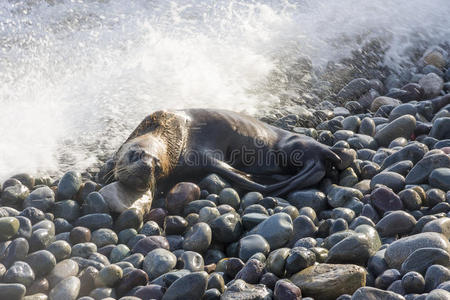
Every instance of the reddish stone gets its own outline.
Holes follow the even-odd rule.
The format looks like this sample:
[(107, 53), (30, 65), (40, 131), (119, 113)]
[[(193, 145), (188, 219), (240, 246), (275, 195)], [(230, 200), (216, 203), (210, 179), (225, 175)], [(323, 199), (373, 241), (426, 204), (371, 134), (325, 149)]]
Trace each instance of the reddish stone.
[(135, 294), (135, 296), (141, 299), (146, 300), (154, 299), (157, 300), (161, 300), (164, 294), (165, 290), (165, 288), (161, 286), (154, 284), (150, 284), (139, 289)]
[(77, 226), (70, 231), (70, 241), (74, 244), (89, 242), (90, 242), (91, 238), (91, 232), (88, 228), (79, 226)]
[(174, 186), (169, 192), (166, 197), (166, 207), (170, 215), (177, 215), (182, 213), (185, 206), (190, 202), (199, 199), (200, 195), (200, 188), (196, 184), (188, 182), (181, 182)]
[(33, 282), (31, 286), (27, 288), (27, 294), (30, 295), (34, 294), (41, 293), (47, 294), (49, 290), (49, 283), (47, 279), (45, 278), (38, 278)]
[(170, 248), (169, 244), (166, 238), (162, 236), (150, 236), (142, 239), (138, 241), (132, 250), (132, 253), (140, 253), (144, 255), (145, 256), (149, 252), (153, 250), (158, 248), (162, 248), (167, 250), (171, 249)]
[(97, 276), (99, 272), (97, 269), (92, 266), (89, 266), (83, 270), (80, 274), (79, 276), (80, 282), (80, 291), (78, 296), (80, 297), (88, 295), (94, 288), (95, 290), (95, 279)]
[(293, 283), (286, 280), (278, 280), (275, 286), (274, 293), (274, 299), (277, 300), (297, 300), (302, 299), (301, 289), (294, 284)]
[(450, 154), (450, 147), (444, 147), (439, 150), (441, 150), (446, 154)]
[[(133, 288), (137, 286), (144, 286), (147, 284), (148, 280), (148, 276), (146, 272), (140, 269), (135, 269), (124, 276), (121, 280), (119, 284), (116, 289), (117, 295), (120, 297), (124, 295)], [(159, 299), (161, 298), (151, 297), (149, 298), (140, 298), (143, 299)]]
[(388, 211), (403, 210), (403, 204), (399, 196), (394, 193), (391, 189), (384, 187), (380, 187), (373, 190), (370, 196), (371, 204), (379, 211), (381, 215)]
[(167, 216), (167, 211), (161, 208), (154, 208), (156, 209), (151, 209), (149, 213), (144, 217), (144, 222), (150, 221), (154, 221), (155, 222), (163, 229), (165, 217)]

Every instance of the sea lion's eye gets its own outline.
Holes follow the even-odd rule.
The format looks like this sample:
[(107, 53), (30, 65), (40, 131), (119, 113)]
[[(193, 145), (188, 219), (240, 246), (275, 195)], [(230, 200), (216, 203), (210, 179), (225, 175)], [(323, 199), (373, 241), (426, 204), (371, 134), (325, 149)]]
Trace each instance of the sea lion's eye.
[(154, 170), (155, 174), (159, 174), (162, 170), (162, 168), (161, 163), (159, 159), (155, 158), (154, 161)]

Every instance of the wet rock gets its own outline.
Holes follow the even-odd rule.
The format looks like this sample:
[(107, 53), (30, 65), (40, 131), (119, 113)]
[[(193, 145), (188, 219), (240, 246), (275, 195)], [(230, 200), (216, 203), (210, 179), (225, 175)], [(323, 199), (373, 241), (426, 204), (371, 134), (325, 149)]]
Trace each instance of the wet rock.
[(95, 290), (95, 279), (97, 276), (99, 272), (96, 268), (90, 266), (81, 271), (78, 277), (80, 280), (80, 287), (79, 296), (83, 296), (88, 295), (94, 288)]
[(189, 203), (195, 200), (198, 200), (200, 196), (200, 188), (196, 185), (192, 183), (186, 182), (181, 182), (176, 185), (170, 190), (165, 199), (166, 207), (170, 214), (177, 215), (182, 213), (185, 206)]
[(294, 243), (299, 239), (306, 237), (316, 236), (315, 235), (318, 230), (311, 218), (305, 215), (301, 215), (294, 220), (293, 225), (293, 232), (290, 239), (289, 244), (290, 245)]
[(221, 296), (221, 300), (230, 300), (234, 299), (245, 300), (268, 300), (272, 299), (272, 291), (265, 286), (261, 284), (254, 285), (246, 283), (245, 281), (238, 279), (233, 282)]
[(450, 167), (445, 167), (447, 168), (438, 168), (433, 170), (430, 174), (428, 180), (431, 186), (439, 188), (445, 191), (446, 191), (450, 190)]
[(29, 190), (26, 186), (21, 183), (17, 181), (13, 184), (9, 186), (6, 186), (3, 188), (2, 195), (0, 203), (5, 206), (10, 207), (17, 208), (21, 208), (25, 199), (29, 196)]
[(273, 215), (258, 225), (248, 233), (253, 234), (258, 234), (264, 237), (270, 245), (270, 249), (274, 250), (281, 247), (287, 243), (291, 236), (293, 232), (293, 226), (292, 221), (289, 215), (285, 213), (278, 213)]
[(316, 261), (316, 257), (314, 253), (302, 247), (296, 247), (291, 249), (288, 256), (286, 260), (285, 268), (288, 275), (296, 273), (304, 269), (313, 265)]
[(365, 265), (370, 256), (376, 252), (370, 248), (369, 240), (367, 236), (363, 234), (354, 234), (344, 239), (335, 245), (329, 250), (328, 254), (327, 263), (351, 263), (361, 265)]
[(447, 52), (443, 49), (439, 47), (434, 46), (427, 49), (424, 54), (420, 60), (426, 65), (432, 65), (440, 69), (444, 68), (447, 62), (446, 61), (448, 57), (448, 56)]
[(62, 280), (50, 291), (49, 296), (49, 300), (57, 300), (62, 299), (73, 300), (77, 299), (78, 293), (79, 295), (80, 285), (80, 279), (74, 276), (69, 277)]
[(55, 201), (55, 195), (53, 191), (53, 190), (46, 186), (44, 186), (36, 189), (32, 191), (24, 201), (23, 206), (26, 207), (34, 207), (44, 212), (46, 212), (51, 209)]
[(398, 194), (405, 208), (411, 211), (420, 209), (420, 208), (422, 204), (422, 200), (420, 196), (415, 190), (411, 189), (406, 189), (398, 193)]
[(116, 263), (124, 259), (128, 256), (130, 255), (130, 250), (126, 245), (120, 244), (119, 244), (112, 249), (110, 254), (109, 255), (109, 259), (112, 263)]
[(311, 297), (315, 299), (334, 299), (343, 294), (351, 294), (359, 288), (364, 286), (366, 282), (366, 271), (361, 267), (354, 265), (342, 264), (338, 265), (330, 264), (319, 264), (314, 266), (309, 267), (294, 275), (290, 279), (293, 283), (301, 289), (303, 296)]
[(207, 284), (207, 278), (208, 276), (206, 272), (202, 271), (203, 272), (197, 272), (191, 273), (182, 277), (174, 282), (167, 290), (162, 299), (164, 300), (179, 299), (196, 299), (200, 300), (205, 292)]
[(268, 243), (265, 238), (260, 235), (256, 234), (251, 234), (240, 239), (239, 244), (239, 256), (243, 261), (247, 261), (250, 257), (257, 253), (262, 253), (266, 255), (270, 252), (270, 247)]
[(161, 229), (158, 224), (154, 221), (147, 221), (142, 227), (139, 231), (140, 234), (143, 234), (147, 236), (157, 235), (161, 235)]
[(378, 131), (377, 132), (374, 137), (379, 146), (388, 146), (390, 142), (399, 137), (403, 137), (409, 139), (413, 133), (416, 125), (416, 121), (414, 117), (409, 115), (404, 116), (400, 117), (390, 123)]
[(234, 279), (241, 279), (248, 283), (253, 284), (257, 284), (262, 276), (264, 272), (264, 270), (265, 264), (255, 259), (250, 259), (244, 266), (237, 274)]
[(332, 185), (327, 195), (328, 201), (329, 204), (333, 207), (341, 207), (345, 206), (348, 202), (352, 200), (353, 198), (360, 199), (363, 197), (362, 193), (358, 190), (353, 188), (334, 185)]
[(63, 201), (59, 201), (54, 204), (53, 212), (56, 217), (65, 219), (70, 222), (72, 222), (76, 220), (80, 215), (80, 208), (77, 202), (73, 200), (65, 200)]
[(38, 250), (45, 249), (52, 241), (54, 237), (55, 236), (48, 231), (50, 230), (42, 229), (38, 229), (32, 233), (32, 235), (29, 240), (30, 252), (33, 252)]
[(372, 112), (376, 112), (381, 106), (386, 105), (390, 105), (397, 106), (402, 104), (402, 102), (396, 99), (388, 97), (382, 96), (375, 98), (371, 105), (370, 104), (370, 109)]
[(430, 99), (439, 96), (441, 89), (442, 91), (443, 85), (443, 79), (434, 73), (429, 73), (422, 77), (419, 81), (419, 85), (423, 88), (424, 94), (425, 99)]
[(294, 284), (287, 280), (278, 280), (275, 286), (274, 293), (274, 299), (277, 300), (298, 300), (302, 299), (302, 297), (301, 290), (296, 286)]
[(47, 250), (52, 253), (55, 257), (57, 262), (58, 262), (65, 259), (70, 257), (71, 253), (71, 248), (70, 244), (65, 241), (60, 240), (52, 243), (47, 247)]
[(397, 162), (405, 160), (409, 160), (414, 164), (421, 160), (428, 151), (428, 147), (424, 144), (416, 142), (414, 142), (407, 145), (403, 148), (395, 153), (391, 154), (383, 161), (381, 169), (385, 169), (390, 166), (391, 166)]
[(415, 106), (411, 104), (407, 103), (405, 104), (403, 104), (396, 107), (392, 110), (389, 116), (389, 120), (392, 121), (404, 115), (408, 115), (415, 116), (417, 112), (417, 110)]
[(385, 171), (376, 175), (372, 178), (370, 186), (373, 190), (378, 184), (386, 186), (391, 189), (395, 192), (399, 192), (400, 191), (404, 188), (405, 184), (405, 178), (401, 175), (397, 173)]
[(430, 232), (425, 233), (421, 233), (414, 235), (402, 238), (394, 242), (388, 246), (385, 255), (385, 259), (387, 263), (390, 267), (400, 269), (401, 265), (411, 253), (418, 249), (430, 247), (439, 248), (444, 250), (448, 252), (450, 248), (450, 245), (447, 239), (442, 235), (438, 233)]
[(113, 287), (121, 280), (123, 276), (123, 272), (121, 268), (118, 266), (113, 264), (108, 266), (107, 266), (100, 270), (100, 271), (95, 278), (95, 286), (98, 287)]
[(53, 221), (55, 232), (58, 235), (63, 236), (67, 236), (68, 232), (69, 233), (68, 237), (70, 241), (70, 232), (73, 228), (73, 226), (66, 220), (61, 218), (57, 218), (53, 220)]
[(225, 289), (223, 276), (220, 274), (216, 272), (215, 272), (211, 274), (210, 274), (208, 279), (207, 288), (207, 289), (211, 289), (214, 288), (223, 293), (224, 289)]
[(390, 189), (383, 187), (378, 188), (374, 189), (370, 195), (370, 200), (372, 205), (382, 214), (388, 211), (403, 210), (403, 204), (399, 197)]
[(97, 213), (93, 214), (89, 214), (81, 217), (76, 220), (74, 224), (76, 226), (86, 227), (92, 231), (94, 231), (101, 228), (112, 228), (113, 221), (111, 216), (107, 214), (101, 213), (103, 214)]
[(373, 300), (377, 299), (396, 300), (405, 300), (405, 298), (404, 297), (393, 292), (381, 290), (376, 288), (370, 287), (361, 287), (354, 293), (351, 299), (354, 300)]
[(370, 136), (374, 136), (376, 131), (376, 127), (374, 122), (371, 118), (367, 117), (362, 120), (360, 125), (359, 128), (359, 133), (364, 134)]
[(363, 94), (369, 91), (371, 87), (369, 82), (367, 79), (363, 78), (357, 78), (352, 80), (338, 92), (337, 97), (338, 100), (344, 102), (351, 101), (355, 101), (359, 99)]
[(50, 252), (46, 250), (41, 250), (30, 254), (26, 259), (26, 261), (30, 266), (33, 270), (36, 276), (38, 277), (42, 277), (48, 274), (56, 265), (56, 260), (53, 254)]
[[(123, 278), (118, 285), (116, 289), (118, 295), (121, 296), (125, 294), (133, 288), (137, 286), (146, 286), (148, 281), (148, 277), (147, 273), (140, 269), (136, 269), (126, 274), (125, 274)], [(158, 295), (161, 297), (164, 292), (164, 288), (163, 290), (162, 287), (154, 285), (148, 285), (150, 291), (145, 291), (145, 295), (153, 296)], [(136, 294), (138, 297), (141, 293), (138, 291)]]
[(80, 188), (82, 183), (82, 181), (81, 174), (77, 172), (72, 171), (68, 171), (70, 172), (65, 173), (58, 183), (57, 196), (59, 200), (65, 200), (74, 199), (76, 194)]
[(0, 241), (4, 241), (9, 239), (17, 233), (19, 229), (20, 225), (20, 223), (18, 219), (13, 217), (3, 217), (1, 218), (0, 219)]
[(3, 256), (2, 263), (3, 263), (5, 267), (9, 268), (15, 261), (23, 261), (27, 255), (29, 250), (29, 245), (26, 239), (22, 238), (16, 238), (8, 245), (5, 251), (2, 256)]
[(33, 271), (29, 265), (27, 263), (19, 261), (16, 261), (6, 272), (3, 276), (3, 282), (8, 283), (18, 283), (22, 284), (27, 287), (31, 285), (35, 279), (35, 275)]
[(26, 292), (26, 288), (24, 285), (15, 283), (11, 284), (4, 283), (0, 283), (0, 293), (5, 299), (12, 300), (22, 300)]
[(153, 250), (146, 255), (143, 265), (143, 269), (148, 275), (150, 280), (154, 279), (163, 274), (167, 273), (175, 267), (177, 260), (176, 256), (172, 253), (165, 249), (159, 248)]
[(214, 240), (224, 243), (229, 243), (237, 241), (239, 239), (243, 229), (242, 223), (239, 215), (235, 213), (227, 213), (218, 217), (212, 221), (210, 225), (213, 235)]
[(99, 229), (93, 232), (92, 235), (91, 241), (98, 247), (96, 248), (100, 248), (104, 246), (113, 244), (114, 245), (118, 243), (118, 237), (116, 233), (110, 229), (104, 228), (103, 229)]
[(317, 213), (327, 208), (327, 202), (326, 195), (320, 191), (315, 189), (306, 189), (308, 190), (295, 191), (289, 194), (287, 200), (289, 203), (299, 209), (305, 207), (309, 207), (313, 208)]
[(407, 273), (411, 271), (419, 272), (420, 273), (424, 273), (431, 265), (438, 264), (445, 266), (450, 266), (450, 254), (446, 251), (442, 249), (436, 248), (420, 248), (411, 253), (406, 259), (403, 263), (401, 267), (402, 273)]
[(361, 121), (358, 116), (350, 116), (346, 118), (342, 121), (344, 130), (350, 130), (354, 132), (357, 132), (359, 128)]
[(381, 289), (385, 290), (388, 289), (391, 284), (401, 278), (401, 275), (399, 271), (395, 269), (390, 269), (386, 270), (380, 275), (376, 278), (375, 283), (375, 287)]
[(450, 239), (450, 218), (446, 217), (444, 217), (429, 222), (424, 226), (422, 232), (435, 232), (440, 233), (449, 239)]
[(202, 253), (207, 250), (211, 243), (212, 239), (212, 232), (210, 227), (208, 224), (200, 222), (191, 227), (186, 233), (184, 237), (183, 245), (183, 249), (189, 251), (193, 251)]
[(216, 174), (211, 174), (206, 177), (199, 183), (199, 187), (202, 189), (209, 190), (207, 191), (211, 194), (219, 194), (221, 190), (227, 187), (229, 187), (229, 184), (222, 179), (221, 177)]
[(442, 289), (437, 289), (433, 290), (427, 295), (425, 299), (428, 300), (443, 300), (450, 299), (450, 292), (447, 291)]
[(279, 277), (284, 277), (285, 271), (285, 267), (286, 259), (289, 255), (289, 248), (280, 248), (271, 252), (268, 257), (266, 263), (266, 267), (267, 271), (272, 273)]
[(71, 276), (76, 276), (78, 273), (79, 267), (77, 263), (73, 260), (71, 259), (67, 259), (58, 263), (49, 274), (47, 278), (51, 287), (53, 287), (57, 284), (62, 280)]
[(178, 216), (168, 216), (165, 218), (164, 225), (164, 230), (167, 236), (168, 235), (176, 235), (183, 234), (188, 226), (187, 220), (182, 217)]
[(427, 155), (416, 164), (406, 177), (406, 184), (418, 184), (425, 183), (431, 172), (437, 168), (450, 168), (450, 156), (443, 154), (435, 154), (431, 155)]
[(421, 274), (417, 272), (412, 271), (407, 273), (402, 277), (402, 284), (403, 288), (407, 294), (414, 294), (412, 293), (420, 294), (424, 291), (425, 285), (425, 280)]
[(158, 299), (158, 300), (162, 299), (165, 289), (164, 287), (154, 284), (149, 284), (151, 285), (144, 286), (140, 288), (136, 291), (135, 296), (139, 299)]
[(407, 213), (403, 211), (393, 211), (385, 216), (377, 223), (376, 228), (382, 237), (399, 235), (403, 235), (411, 232), (415, 225), (416, 221), (414, 217)]
[(83, 214), (87, 214), (102, 213), (109, 214), (110, 212), (108, 204), (103, 197), (99, 192), (92, 192), (87, 195), (85, 202), (83, 206)]
[(91, 232), (88, 228), (82, 227), (74, 227), (70, 232), (70, 241), (74, 244), (90, 242), (91, 238)]
[(219, 204), (227, 204), (231, 206), (236, 209), (238, 209), (240, 205), (240, 200), (241, 202), (239, 195), (234, 189), (230, 188), (225, 188), (220, 192), (219, 197)]
[(204, 269), (204, 262), (203, 258), (199, 253), (191, 251), (184, 251), (180, 258), (183, 268), (191, 271), (192, 272), (200, 271)]
[(207, 200), (196, 200), (191, 202), (185, 206), (183, 214), (187, 217), (185, 218), (188, 219), (187, 216), (193, 213), (196, 214), (198, 214), (201, 209), (205, 207), (216, 207), (216, 205), (213, 201)]
[(115, 291), (114, 289), (110, 288), (97, 288), (93, 290), (92, 290), (89, 296), (95, 299), (95, 300), (99, 300), (107, 298), (112, 298), (112, 299), (116, 298)]
[(425, 276), (425, 291), (429, 292), (430, 291), (436, 288), (442, 283), (450, 280), (450, 270), (448, 267), (439, 265), (431, 265), (427, 270)]
[(78, 257), (87, 258), (94, 253), (98, 252), (97, 251), (97, 248), (95, 244), (88, 242), (86, 243), (81, 243), (77, 244), (72, 247), (71, 256), (74, 257)]

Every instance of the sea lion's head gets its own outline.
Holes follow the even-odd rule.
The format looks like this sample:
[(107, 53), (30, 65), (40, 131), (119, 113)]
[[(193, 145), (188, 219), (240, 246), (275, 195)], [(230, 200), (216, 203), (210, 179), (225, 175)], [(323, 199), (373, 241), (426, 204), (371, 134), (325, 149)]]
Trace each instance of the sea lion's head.
[(130, 188), (140, 191), (150, 190), (154, 192), (156, 179), (161, 176), (163, 169), (164, 157), (164, 143), (158, 138), (150, 134), (146, 134), (132, 139), (122, 145), (116, 154), (115, 159), (116, 163), (114, 171), (116, 179)]

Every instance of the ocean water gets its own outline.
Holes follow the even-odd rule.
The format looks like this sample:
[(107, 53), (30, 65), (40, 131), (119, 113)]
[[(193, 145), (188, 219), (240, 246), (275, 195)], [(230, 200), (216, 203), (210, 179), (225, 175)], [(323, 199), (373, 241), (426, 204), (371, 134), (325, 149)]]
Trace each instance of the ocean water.
[(114, 151), (144, 116), (157, 109), (195, 107), (216, 107), (257, 114), (279, 104), (286, 91), (286, 84), (301, 59), (306, 57), (312, 62), (312, 72), (318, 72), (332, 61), (339, 61), (372, 40), (380, 41), (384, 48), (381, 62), (395, 72), (400, 72), (412, 62), (411, 51), (450, 40), (450, 6), (448, 0), (371, 0), (300, 0), (296, 1), (204, 0), (5, 0), (0, 2), (0, 180), (19, 172), (58, 174), (69, 169), (81, 170), (96, 164)]

